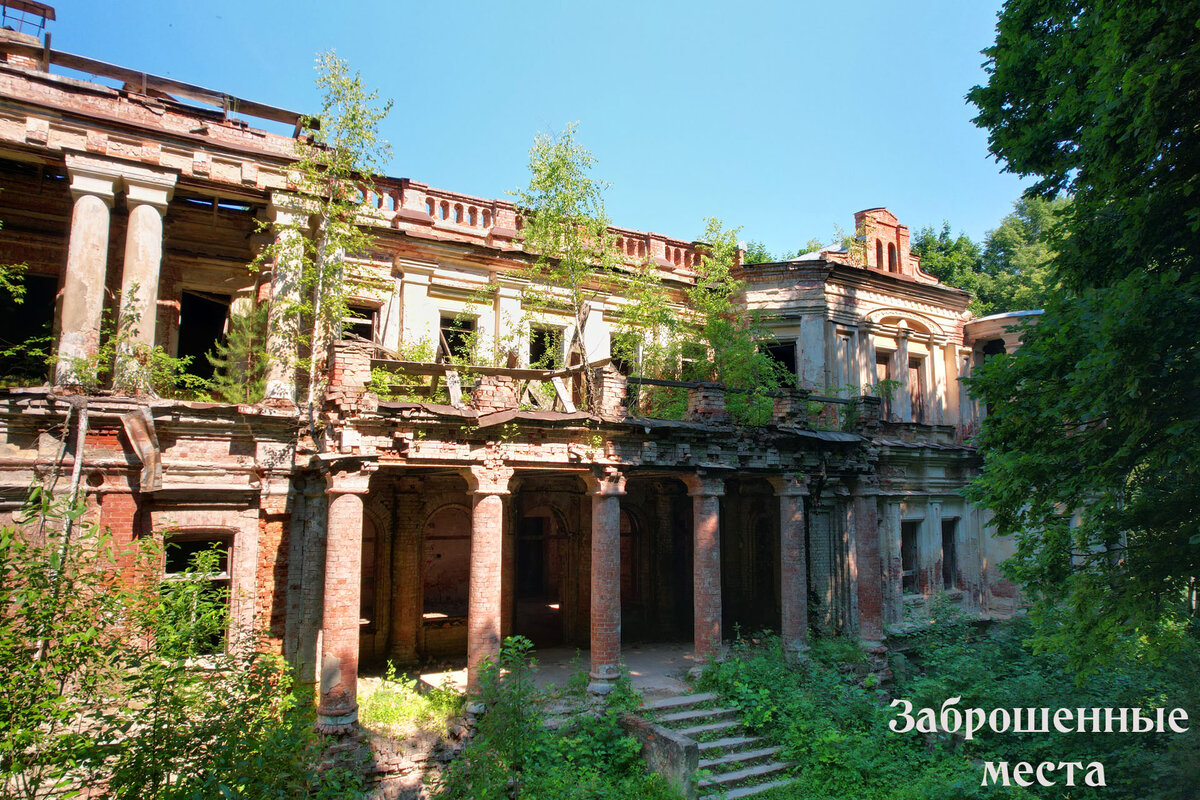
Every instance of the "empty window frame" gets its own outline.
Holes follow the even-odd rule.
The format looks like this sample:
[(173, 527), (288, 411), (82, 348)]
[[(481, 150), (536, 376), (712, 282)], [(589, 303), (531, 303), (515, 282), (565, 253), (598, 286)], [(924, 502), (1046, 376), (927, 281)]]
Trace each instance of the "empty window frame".
[(640, 341), (635, 334), (628, 332), (610, 334), (610, 350), (612, 365), (621, 374), (627, 376), (632, 375), (640, 355), (641, 350)]
[(530, 368), (539, 369), (558, 369), (562, 367), (564, 362), (563, 353), (564, 329), (560, 327), (541, 325), (531, 325), (530, 330), (528, 356)]
[(920, 561), (918, 551), (918, 545), (922, 520), (903, 520), (901, 524), (901, 542), (902, 592), (908, 594), (919, 592), (918, 570)]
[(958, 588), (959, 582), (959, 575), (956, 546), (957, 518), (942, 519), (941, 529), (942, 547), (942, 580), (943, 588), (949, 590)]
[(347, 316), (343, 319), (342, 326), (343, 335), (350, 334), (372, 342), (377, 342), (378, 322), (379, 311), (377, 307), (363, 304), (350, 304), (347, 309)]
[(895, 245), (896, 244), (890, 243), (887, 246), (888, 268), (889, 272), (898, 272), (897, 253)]
[(893, 354), (886, 352), (876, 352), (875, 377), (876, 384), (879, 388), (878, 393), (881, 398), (881, 415), (884, 420), (890, 420), (892, 416), (892, 409), (891, 392), (884, 390), (885, 382), (893, 380), (892, 369)]
[(187, 369), (188, 373), (207, 380), (213, 377), (214, 368), (205, 355), (214, 351), (217, 344), (225, 341), (231, 300), (230, 295), (193, 290), (183, 290), (181, 294), (177, 355), (180, 359), (186, 357), (191, 359)]
[[(190, 581), (201, 585), (200, 596), (225, 610), (216, 619), (208, 618), (208, 622), (222, 622), (227, 616), (231, 588), (230, 561), (232, 555), (231, 536), (225, 533), (197, 532), (168, 534), (164, 539), (163, 583)], [(193, 643), (199, 653), (216, 653), (224, 648), (226, 631), (223, 624), (219, 628), (205, 625), (199, 609), (193, 604), (190, 619), (179, 619), (177, 624), (195, 626), (194, 632), (197, 638)]]
[(474, 337), (477, 327), (477, 320), (473, 318), (465, 318), (460, 316), (443, 314), (440, 319), (440, 333), (438, 361), (446, 361), (452, 358), (468, 361), (472, 360), (472, 349)]
[(708, 351), (704, 344), (690, 341), (683, 343), (681, 351), (681, 376), (684, 381), (701, 381), (709, 379), (708, 362)]
[(7, 384), (41, 384), (47, 377), (47, 355), (53, 350), (51, 341), (58, 281), (56, 277), (27, 273), (19, 280), (25, 287), (24, 302), (16, 303), (8, 292), (0, 292), (0, 354), (0, 374)]
[(911, 407), (912, 421), (916, 423), (924, 423), (926, 419), (924, 368), (924, 361), (920, 358), (910, 358), (908, 366), (909, 376), (909, 390)]
[(769, 356), (783, 367), (789, 375), (795, 376), (797, 367), (796, 348), (796, 341), (785, 341), (772, 344), (760, 345), (759, 350)]

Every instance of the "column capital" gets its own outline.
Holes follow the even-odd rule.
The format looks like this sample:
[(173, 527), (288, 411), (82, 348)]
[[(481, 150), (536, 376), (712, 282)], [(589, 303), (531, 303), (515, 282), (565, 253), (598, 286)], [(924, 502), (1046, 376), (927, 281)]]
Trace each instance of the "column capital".
[(144, 204), (154, 206), (161, 212), (165, 211), (177, 181), (177, 172), (152, 168), (140, 164), (115, 160), (92, 155), (68, 152), (65, 156), (65, 162), (71, 181), (71, 190), (74, 197), (91, 194), (99, 197), (111, 206), (116, 190), (124, 189), (131, 206)]
[(595, 467), (587, 473), (582, 474), (588, 493), (597, 496), (624, 496), (627, 479), (626, 475), (614, 467), (608, 466), (606, 467)]
[(725, 476), (721, 474), (708, 472), (699, 472), (681, 476), (682, 481), (688, 489), (688, 496), (698, 496), (719, 497), (725, 495)]
[(767, 480), (773, 487), (777, 496), (806, 496), (810, 494), (808, 487), (808, 475), (786, 474), (767, 476)]
[(315, 205), (311, 200), (292, 194), (277, 192), (272, 192), (266, 211), (267, 219), (276, 227), (290, 227), (294, 226), (307, 227), (308, 220), (316, 210)]
[(331, 471), (325, 475), (326, 489), (329, 494), (355, 494), (362, 495), (368, 492), (371, 471), (363, 469)]
[(461, 471), (468, 484), (468, 491), (473, 494), (482, 495), (506, 495), (511, 493), (510, 482), (515, 472), (513, 468), (502, 465), (481, 465), (470, 467)]
[(172, 197), (177, 180), (177, 174), (139, 169), (137, 174), (123, 174), (123, 182), (126, 194), (126, 201), (131, 210), (135, 205), (149, 205), (164, 213)]
[(74, 201), (84, 196), (95, 196), (102, 200), (107, 206), (112, 207), (120, 174), (113, 169), (111, 163), (104, 159), (70, 153), (64, 156), (70, 182), (70, 190)]

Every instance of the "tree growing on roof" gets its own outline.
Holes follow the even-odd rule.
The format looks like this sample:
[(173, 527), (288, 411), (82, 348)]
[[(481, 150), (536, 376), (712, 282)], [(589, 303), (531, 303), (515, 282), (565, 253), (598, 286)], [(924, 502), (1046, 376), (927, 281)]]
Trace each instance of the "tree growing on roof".
[[(521, 234), (524, 248), (536, 257), (533, 263), (534, 281), (521, 302), (532, 311), (554, 311), (571, 316), (583, 363), (588, 362), (583, 337), (590, 301), (606, 297), (611, 286), (619, 280), (621, 262), (603, 203), (604, 184), (590, 175), (595, 158), (575, 140), (577, 124), (573, 123), (557, 134), (538, 133), (529, 155), (530, 180), (527, 187), (514, 193), (523, 219)], [(597, 402), (593, 373), (586, 368), (583, 372), (585, 403), (591, 409)]]
[(366, 183), (372, 175), (381, 174), (391, 149), (378, 130), (393, 101), (380, 101), (376, 92), (367, 90), (359, 73), (351, 71), (347, 63), (328, 50), (317, 58), (317, 87), (323, 91), (322, 109), (315, 119), (320, 125), (309, 124), (297, 141), (296, 157), (290, 177), (303, 216), (277, 230), (278, 239), (261, 253), (255, 265), (290, 270), (299, 291), (296, 300), (274, 300), (287, 304), (273, 315), (286, 321), (283, 327), (294, 334), (288, 344), (311, 353), (298, 361), (308, 376), (305, 402), (311, 426), (315, 434), (315, 404), (322, 384), (321, 366), (347, 312), (348, 282), (346, 255), (367, 254), (374, 237), (359, 222)]

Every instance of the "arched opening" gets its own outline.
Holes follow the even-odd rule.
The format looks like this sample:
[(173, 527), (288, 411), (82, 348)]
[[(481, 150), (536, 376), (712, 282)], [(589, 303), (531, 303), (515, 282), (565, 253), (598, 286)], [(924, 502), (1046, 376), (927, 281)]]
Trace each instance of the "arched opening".
[(564, 604), (564, 586), (567, 567), (568, 541), (567, 531), (555, 513), (548, 507), (542, 506), (526, 512), (517, 523), (513, 623), (514, 633), (527, 637), (537, 646), (549, 646), (560, 644), (566, 639)]
[(726, 637), (749, 634), (763, 630), (778, 630), (781, 618), (779, 509), (773, 488), (763, 479), (746, 478), (727, 481), (721, 512), (723, 630)]
[(423, 587), (421, 649), (426, 657), (463, 655), (466, 651), (466, 623), (469, 599), (471, 520), (469, 511), (464, 506), (444, 506), (430, 516), (424, 528), (422, 562), (422, 583)]
[(889, 243), (887, 247), (888, 255), (888, 269), (892, 272), (898, 272), (898, 268), (896, 248), (893, 243)]
[(881, 240), (876, 240), (876, 267), (882, 270), (884, 266), (883, 255), (883, 245)]

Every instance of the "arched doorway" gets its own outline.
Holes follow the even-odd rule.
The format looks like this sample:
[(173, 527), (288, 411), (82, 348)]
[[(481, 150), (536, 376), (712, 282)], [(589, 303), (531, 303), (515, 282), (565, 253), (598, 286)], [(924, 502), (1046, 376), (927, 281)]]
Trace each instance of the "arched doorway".
[(429, 517), (424, 528), (422, 552), (422, 621), (419, 644), (423, 655), (427, 657), (459, 656), (466, 653), (466, 623), (469, 599), (471, 520), (469, 511), (464, 506), (452, 505), (440, 508)]

